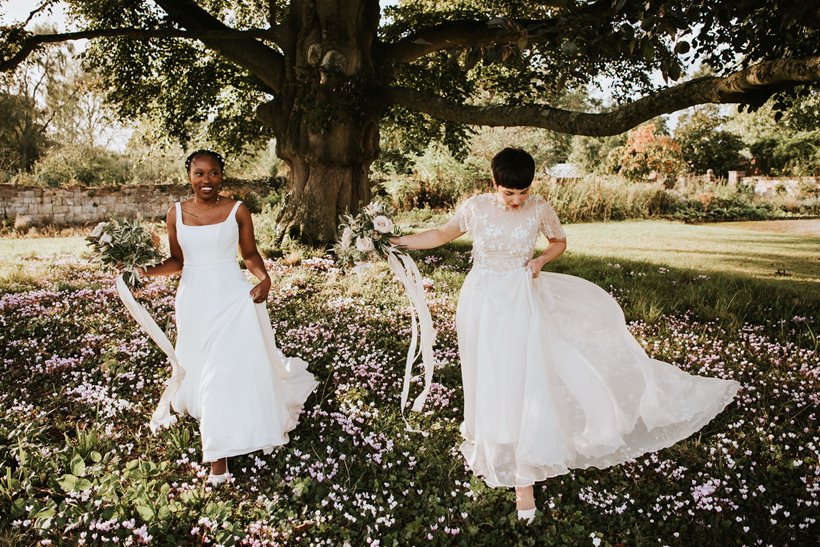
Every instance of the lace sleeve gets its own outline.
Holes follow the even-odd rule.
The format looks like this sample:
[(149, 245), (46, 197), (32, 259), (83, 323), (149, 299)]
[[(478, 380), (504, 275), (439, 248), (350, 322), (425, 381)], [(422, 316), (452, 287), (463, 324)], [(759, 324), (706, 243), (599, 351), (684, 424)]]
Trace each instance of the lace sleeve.
[(548, 239), (553, 239), (566, 240), (566, 235), (561, 225), (557, 214), (551, 205), (544, 200), (539, 200), (538, 207), (539, 231)]
[(472, 203), (474, 198), (471, 198), (466, 200), (458, 207), (453, 215), (448, 222), (446, 226), (457, 226), (461, 232), (466, 232), (470, 231), (472, 226), (473, 210)]

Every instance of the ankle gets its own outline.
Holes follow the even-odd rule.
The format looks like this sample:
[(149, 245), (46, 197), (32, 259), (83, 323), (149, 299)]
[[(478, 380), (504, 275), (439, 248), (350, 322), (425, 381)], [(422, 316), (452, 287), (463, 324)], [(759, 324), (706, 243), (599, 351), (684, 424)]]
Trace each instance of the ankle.
[(515, 487), (516, 503), (516, 509), (520, 511), (527, 511), (535, 509), (535, 503), (534, 494), (532, 486), (525, 487)]
[(227, 458), (222, 459), (211, 462), (211, 466), (210, 473), (213, 476), (218, 476), (223, 475), (229, 472), (228, 467)]

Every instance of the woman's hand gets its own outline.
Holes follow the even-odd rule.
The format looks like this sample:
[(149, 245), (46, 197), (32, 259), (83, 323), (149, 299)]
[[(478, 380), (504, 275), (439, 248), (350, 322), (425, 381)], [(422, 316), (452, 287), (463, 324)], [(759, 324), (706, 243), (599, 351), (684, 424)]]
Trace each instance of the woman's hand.
[[(138, 266), (130, 270), (134, 271), (138, 278), (141, 280), (149, 276), (147, 272), (146, 267)], [(115, 266), (121, 276), (124, 273), (129, 270), (124, 263), (117, 263)]]
[(250, 290), (250, 295), (254, 303), (261, 303), (265, 302), (268, 296), (270, 289), (271, 285), (271, 281), (270, 277), (266, 277)]
[(538, 257), (530, 260), (525, 266), (531, 273), (533, 278), (537, 278), (539, 275), (541, 270), (547, 262)]

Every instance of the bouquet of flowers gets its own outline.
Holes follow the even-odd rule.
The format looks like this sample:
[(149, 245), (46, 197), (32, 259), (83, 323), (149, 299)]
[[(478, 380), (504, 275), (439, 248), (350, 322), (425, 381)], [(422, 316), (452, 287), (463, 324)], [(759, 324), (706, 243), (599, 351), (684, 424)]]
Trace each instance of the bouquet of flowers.
[(93, 230), (86, 240), (95, 253), (94, 260), (115, 271), (120, 265), (124, 266), (123, 279), (130, 288), (135, 288), (141, 286), (141, 282), (136, 272), (136, 268), (154, 265), (162, 260), (162, 255), (159, 249), (159, 238), (153, 233), (144, 228), (139, 220), (113, 219), (107, 222), (100, 222)]
[[(421, 411), (430, 391), (435, 362), (433, 348), (436, 336), (430, 312), (425, 299), (423, 278), (416, 264), (408, 254), (391, 243), (390, 239), (398, 235), (391, 219), (392, 208), (380, 201), (373, 201), (355, 216), (348, 214), (343, 216), (340, 225), (340, 238), (335, 247), (336, 256), (342, 264), (366, 260), (379, 255), (385, 258), (390, 269), (404, 286), (410, 303), (411, 315), (411, 338), (405, 364), (405, 371), (400, 401), (402, 416), (409, 397), (412, 367), (421, 353), (424, 372), (424, 386), (421, 393), (417, 396), (412, 406), (413, 411)], [(405, 419), (406, 428), (411, 431), (417, 431), (410, 427)]]
[(376, 199), (355, 216), (348, 214), (343, 215), (339, 228), (341, 235), (339, 240), (335, 247), (335, 253), (340, 262), (347, 264), (371, 259), (375, 255), (386, 256), (397, 251), (396, 247), (390, 243), (390, 239), (399, 235), (390, 217), (393, 212), (390, 206)]

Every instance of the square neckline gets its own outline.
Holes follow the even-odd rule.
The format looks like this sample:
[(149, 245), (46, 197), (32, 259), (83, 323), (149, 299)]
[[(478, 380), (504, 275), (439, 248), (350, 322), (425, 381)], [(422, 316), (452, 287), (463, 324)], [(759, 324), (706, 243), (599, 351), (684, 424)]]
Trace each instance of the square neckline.
[(184, 222), (182, 213), (181, 202), (176, 202), (179, 223), (185, 227), (203, 227), (218, 226), (228, 222), (231, 218), (235, 216), (236, 211), (242, 202), (238, 199), (225, 219), (219, 222), (215, 223), (200, 225), (189, 225)]

